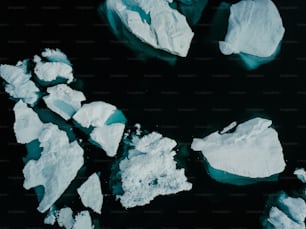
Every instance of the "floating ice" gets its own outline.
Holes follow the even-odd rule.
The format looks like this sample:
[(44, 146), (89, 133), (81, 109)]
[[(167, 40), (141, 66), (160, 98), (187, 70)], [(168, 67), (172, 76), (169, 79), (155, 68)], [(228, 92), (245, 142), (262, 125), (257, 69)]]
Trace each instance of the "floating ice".
[(304, 168), (298, 168), (300, 169), (295, 169), (294, 174), (295, 175), (296, 175), (298, 179), (304, 183), (306, 183), (306, 172)]
[(271, 0), (243, 0), (232, 5), (230, 9), (230, 15), (228, 23), (228, 30), (224, 41), (219, 41), (219, 47), (222, 53), (226, 55), (229, 55), (233, 53), (240, 53), (240, 52), (260, 57), (270, 57), (275, 53), (279, 44), (283, 37), (285, 29), (284, 29), (281, 18), (277, 9)]
[(17, 142), (22, 144), (29, 143), (34, 140), (39, 138), (43, 125), (43, 124), (40, 120), (37, 114), (23, 102), (21, 101), (20, 101), (15, 104), (14, 109), (15, 117), (14, 130)]
[(171, 1), (159, 0), (107, 0), (106, 3), (107, 17), (113, 30), (117, 35), (121, 32), (118, 31), (118, 24), (122, 24), (141, 41), (157, 49), (163, 50), (172, 54), (184, 57), (187, 55), (191, 41), (194, 35), (187, 22), (185, 17), (176, 10), (168, 6)]
[(48, 91), (49, 95), (43, 97), (43, 99), (50, 110), (51, 110), (58, 114), (63, 118), (66, 120), (70, 119), (81, 107), (81, 102), (87, 100), (82, 92), (71, 89), (70, 87), (65, 84), (60, 84), (55, 86), (47, 88), (47, 93)]
[(71, 208), (67, 207), (65, 207), (56, 212), (57, 216), (56, 218), (57, 218), (58, 225), (67, 229), (71, 229), (73, 226), (75, 222), (75, 220), (73, 218), (73, 212)]
[(41, 56), (47, 59), (48, 61), (53, 62), (59, 62), (64, 63), (70, 65), (71, 65), (71, 63), (67, 57), (61, 50), (57, 49), (50, 49), (46, 48), (41, 54)]
[(75, 224), (74, 224), (72, 229), (92, 229), (95, 227), (91, 225), (93, 224), (92, 223), (90, 215), (88, 211), (84, 211), (80, 212), (80, 213), (76, 215), (75, 220)]
[(94, 211), (97, 213), (101, 214), (101, 212), (103, 201), (103, 197), (99, 176), (95, 173), (94, 173), (77, 189), (78, 194), (80, 195), (81, 199), (82, 202), (85, 207), (89, 207)]
[[(272, 122), (269, 120), (261, 118), (254, 118), (237, 126), (235, 131), (231, 133), (225, 133), (221, 134), (217, 131), (202, 139), (194, 138), (191, 146), (192, 150), (201, 151), (206, 160), (207, 159), (208, 172), (211, 177), (220, 182), (236, 184), (237, 185), (241, 185), (263, 180), (263, 178), (268, 178), (283, 171), (285, 167), (281, 144), (278, 139), (278, 134), (271, 126)], [(230, 129), (226, 128), (224, 129), (227, 131)]]
[[(86, 128), (93, 128), (90, 134), (90, 141), (104, 150), (108, 156), (112, 157), (116, 155), (117, 150), (124, 131), (125, 124), (121, 123), (117, 116), (118, 111), (116, 107), (110, 104), (100, 101), (98, 102), (92, 102), (88, 104), (84, 104), (73, 117), (73, 118), (81, 127)], [(113, 119), (111, 124), (107, 123), (109, 119)], [(122, 120), (125, 117), (121, 117)], [(114, 120), (117, 123), (113, 123)]]
[(0, 65), (0, 76), (6, 81), (5, 90), (10, 96), (16, 99), (21, 99), (26, 103), (30, 105), (35, 105), (39, 97), (40, 92), (38, 88), (36, 86), (33, 81), (30, 80), (30, 79), (32, 75), (27, 70), (28, 61), (24, 61), (22, 62), (18, 62), (16, 66), (10, 65)]
[(37, 160), (30, 160), (25, 166), (23, 170), (24, 176), (25, 176), (24, 187), (26, 189), (42, 185), (44, 188), (44, 195), (39, 205), (38, 209), (40, 212), (44, 212), (50, 208), (66, 189), (74, 178), (83, 164), (83, 150), (76, 141), (71, 143), (69, 143), (68, 137), (64, 131), (59, 130), (57, 126), (52, 124), (45, 124), (39, 137), (40, 147), (42, 148), (41, 157)]
[(74, 77), (73, 78), (72, 68), (70, 65), (62, 62), (43, 62), (39, 56), (34, 56), (34, 61), (36, 64), (34, 71), (37, 77), (43, 85), (47, 85), (54, 82), (61, 81), (67, 81), (67, 83), (71, 83), (72, 82)]
[[(119, 163), (119, 170), (116, 175), (121, 178), (121, 193), (116, 193), (116, 196), (125, 208), (129, 208), (137, 206), (142, 206), (149, 203), (158, 195), (164, 195), (173, 194), (185, 190), (189, 190), (192, 188), (192, 184), (188, 182), (184, 174), (184, 169), (176, 169), (176, 162), (174, 161), (175, 151), (172, 150), (176, 145), (175, 141), (169, 138), (163, 137), (160, 133), (153, 132), (140, 138), (135, 136), (131, 144), (132, 144), (131, 148)], [(115, 192), (116, 186), (113, 186)]]

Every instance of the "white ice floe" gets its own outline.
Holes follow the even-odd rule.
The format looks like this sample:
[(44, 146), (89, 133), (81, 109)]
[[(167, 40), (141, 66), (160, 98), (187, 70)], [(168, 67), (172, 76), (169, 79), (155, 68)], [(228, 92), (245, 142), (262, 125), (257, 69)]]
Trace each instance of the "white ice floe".
[(39, 212), (44, 212), (50, 208), (63, 193), (77, 174), (78, 171), (83, 164), (83, 150), (76, 141), (69, 143), (67, 135), (64, 131), (59, 130), (57, 126), (52, 124), (45, 124), (39, 137), (40, 147), (42, 148), (41, 157), (37, 160), (31, 160), (24, 166), (23, 173), (25, 177), (24, 184), (24, 188), (28, 189), (42, 185), (44, 188), (44, 195), (38, 207)]
[[(261, 118), (255, 118), (238, 125), (233, 133), (225, 133), (221, 134), (217, 131), (202, 139), (194, 138), (191, 146), (192, 150), (201, 151), (208, 163), (208, 167), (212, 169), (211, 173), (208, 174), (213, 178), (222, 182), (228, 183), (226, 180), (226, 175), (227, 173), (247, 178), (266, 178), (279, 173), (283, 171), (285, 167), (284, 156), (283, 158), (282, 147), (279, 141), (277, 132), (271, 127), (272, 122), (269, 120)], [(212, 170), (219, 171), (219, 174)], [(224, 129), (227, 131), (230, 129), (226, 128)], [(235, 126), (231, 125), (232, 129)], [(223, 173), (224, 178), (221, 177)]]
[(243, 0), (232, 5), (230, 9), (230, 16), (228, 22), (228, 30), (224, 41), (219, 41), (219, 47), (222, 53), (226, 55), (241, 53), (249, 54), (260, 57), (268, 57), (273, 55), (276, 51), (279, 44), (283, 37), (285, 30), (282, 23), (282, 20), (276, 7), (271, 0)]
[(169, 138), (163, 137), (160, 133), (153, 132), (141, 138), (135, 137), (133, 141), (133, 147), (127, 152), (127, 156), (120, 161), (118, 174), (119, 173), (121, 177), (121, 185), (123, 194), (117, 195), (117, 197), (125, 208), (129, 208), (137, 206), (141, 206), (147, 204), (157, 196), (160, 195), (164, 195), (173, 194), (182, 191), (192, 189), (192, 184), (188, 182), (183, 169), (177, 169), (174, 157), (177, 154), (172, 150), (176, 145), (175, 141)]
[(34, 72), (39, 80), (44, 83), (47, 84), (55, 82), (58, 80), (65, 80), (68, 82), (66, 83), (71, 83), (74, 79), (72, 71), (73, 71), (72, 67), (68, 64), (61, 62), (43, 62), (39, 56), (35, 56), (34, 58), (34, 62), (36, 63), (34, 70)]
[(46, 48), (41, 54), (41, 56), (45, 58), (49, 61), (52, 62), (59, 62), (64, 63), (70, 65), (71, 65), (71, 63), (67, 57), (65, 53), (64, 53), (59, 49), (52, 49)]
[(103, 197), (99, 176), (95, 173), (94, 172), (77, 190), (77, 191), (79, 195), (84, 206), (90, 208), (97, 213), (101, 214), (101, 212), (103, 201)]
[(56, 211), (56, 216), (58, 224), (60, 227), (64, 227), (66, 229), (71, 229), (73, 226), (75, 222), (75, 221), (73, 217), (73, 212), (71, 208), (67, 207), (66, 207), (64, 208), (63, 208), (58, 211)]
[(88, 104), (84, 104), (77, 112), (73, 117), (73, 118), (81, 127), (86, 128), (93, 128), (90, 134), (90, 141), (96, 145), (104, 150), (108, 156), (112, 157), (116, 155), (117, 150), (125, 128), (125, 124), (121, 123), (117, 123), (107, 124), (107, 120), (113, 115), (114, 115), (117, 109), (116, 107), (110, 104), (100, 101), (96, 102), (92, 102)]
[(40, 95), (40, 91), (36, 86), (34, 82), (29, 79), (33, 76), (26, 70), (27, 61), (22, 61), (24, 62), (18, 62), (16, 66), (3, 64), (5, 65), (0, 65), (0, 77), (1, 77), (6, 81), (5, 90), (10, 96), (16, 99), (21, 99), (26, 103), (30, 105), (34, 105), (37, 101)]
[(89, 212), (87, 211), (83, 211), (79, 213), (75, 216), (75, 222), (72, 229), (92, 229), (95, 227), (92, 224), (91, 218)]
[(107, 0), (106, 3), (107, 14), (110, 24), (113, 28), (117, 27), (116, 23), (121, 23), (135, 36), (143, 42), (148, 44), (157, 49), (160, 49), (176, 55), (184, 57), (187, 55), (191, 41), (194, 35), (186, 20), (185, 16), (180, 13), (176, 10), (170, 7), (169, 3), (173, 1), (157, 0)]
[(25, 144), (39, 138), (43, 125), (43, 124), (36, 113), (23, 102), (21, 101), (20, 101), (15, 104), (14, 109), (15, 117), (14, 130), (17, 142), (20, 143)]
[(87, 100), (82, 92), (71, 89), (70, 87), (65, 84), (60, 84), (55, 86), (47, 88), (47, 91), (49, 95), (44, 96), (43, 99), (50, 110), (51, 110), (58, 114), (63, 118), (68, 121), (81, 107), (81, 102)]
[(304, 183), (306, 183), (306, 172), (304, 168), (297, 168), (296, 170), (295, 168), (294, 175), (296, 175), (298, 179)]

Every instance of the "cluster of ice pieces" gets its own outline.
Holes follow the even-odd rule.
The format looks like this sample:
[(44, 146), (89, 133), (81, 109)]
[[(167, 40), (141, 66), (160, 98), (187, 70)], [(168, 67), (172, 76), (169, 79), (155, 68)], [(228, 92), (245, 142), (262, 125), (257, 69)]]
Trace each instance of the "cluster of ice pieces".
[(173, 149), (176, 145), (175, 141), (169, 138), (165, 137), (158, 133), (153, 132), (142, 137), (134, 135), (130, 143), (131, 145), (126, 155), (124, 155), (119, 164), (119, 170), (116, 175), (121, 178), (121, 192), (117, 196), (121, 203), (125, 208), (129, 208), (137, 206), (141, 206), (147, 204), (157, 196), (160, 195), (164, 195), (173, 194), (182, 191), (192, 189), (192, 184), (188, 182), (184, 174), (184, 169), (177, 169), (174, 157), (176, 153)]
[(56, 221), (60, 227), (64, 227), (66, 229), (93, 229), (94, 227), (92, 223), (90, 215), (88, 211), (82, 211), (77, 214), (76, 215), (74, 219), (73, 216), (73, 212), (71, 208), (67, 207), (66, 207), (59, 210), (50, 210), (49, 214), (46, 217), (44, 221), (45, 224), (54, 225)]
[[(193, 139), (191, 147), (194, 150), (201, 151), (206, 160), (205, 161), (207, 165), (209, 175), (214, 179), (220, 182), (241, 185), (262, 181), (263, 178), (268, 178), (283, 171), (285, 167), (285, 164), (281, 145), (279, 141), (277, 132), (271, 127), (272, 122), (269, 120), (261, 118), (254, 118), (237, 126), (237, 123), (233, 123), (222, 131), (220, 133), (217, 131), (201, 139), (197, 138)], [(228, 132), (232, 130), (234, 132)]]

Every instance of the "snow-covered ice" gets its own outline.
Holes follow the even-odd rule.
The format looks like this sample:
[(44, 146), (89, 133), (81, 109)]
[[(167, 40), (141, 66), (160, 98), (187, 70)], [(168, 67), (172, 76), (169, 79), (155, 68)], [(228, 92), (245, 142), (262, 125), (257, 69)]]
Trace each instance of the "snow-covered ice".
[(52, 49), (46, 48), (41, 54), (41, 56), (47, 59), (48, 61), (53, 62), (59, 62), (64, 63), (70, 65), (72, 65), (70, 61), (67, 57), (65, 53), (64, 53), (59, 49)]
[(39, 80), (40, 80), (40, 83), (47, 84), (49, 84), (55, 82), (59, 80), (64, 80), (68, 82), (66, 83), (70, 83), (73, 81), (74, 77), (72, 71), (73, 71), (72, 67), (68, 64), (61, 62), (44, 62), (40, 57), (36, 55), (34, 58), (34, 62), (36, 63), (34, 70), (34, 72)]
[(79, 213), (75, 216), (75, 222), (72, 229), (93, 229), (94, 227), (93, 225), (92, 227), (92, 223), (90, 215), (88, 211), (83, 211)]
[(118, 33), (117, 24), (121, 23), (136, 37), (143, 42), (157, 49), (163, 50), (172, 54), (184, 57), (187, 55), (191, 41), (194, 35), (186, 20), (185, 16), (180, 13), (175, 9), (171, 8), (169, 2), (173, 1), (157, 0), (107, 0), (106, 3), (107, 17), (109, 22), (115, 33)]
[(36, 113), (23, 102), (19, 100), (15, 105), (13, 109), (15, 114), (15, 117), (14, 130), (17, 142), (22, 144), (29, 143), (34, 140), (39, 138), (43, 125), (43, 124)]
[(97, 213), (101, 214), (101, 212), (103, 201), (103, 197), (99, 176), (95, 173), (94, 172), (77, 190), (77, 191), (79, 195), (84, 206), (90, 208)]
[(50, 110), (51, 110), (58, 114), (63, 118), (68, 121), (81, 107), (81, 102), (87, 100), (82, 92), (71, 89), (70, 87), (65, 84), (60, 84), (55, 86), (47, 88), (48, 95), (44, 96), (43, 99)]
[[(235, 181), (230, 179), (228, 175), (235, 175), (240, 177), (249, 179), (256, 178), (267, 178), (283, 171), (285, 167), (284, 156), (283, 158), (282, 147), (279, 141), (277, 132), (271, 127), (272, 122), (269, 120), (261, 118), (254, 118), (243, 123), (237, 126), (235, 130), (231, 133), (225, 133), (221, 134), (217, 131), (207, 136), (202, 139), (194, 138), (191, 147), (194, 151), (201, 151), (207, 162), (209, 175), (213, 178), (221, 182), (235, 184)], [(235, 127), (230, 124), (231, 129)], [(224, 129), (227, 131), (230, 129), (226, 128)]]
[(37, 101), (40, 96), (40, 91), (33, 81), (30, 80), (31, 76), (32, 77), (31, 73), (27, 71), (28, 60), (27, 62), (26, 60), (22, 62), (18, 62), (16, 66), (3, 64), (5, 65), (0, 65), (0, 76), (4, 79), (6, 83), (5, 87), (5, 91), (12, 97), (16, 99), (21, 99), (26, 103), (30, 105), (35, 105)]
[(42, 185), (44, 188), (44, 194), (43, 198), (39, 204), (38, 209), (40, 212), (44, 212), (50, 208), (63, 193), (77, 174), (78, 171), (83, 164), (83, 150), (76, 141), (69, 143), (67, 135), (64, 131), (59, 130), (57, 126), (52, 124), (45, 124), (39, 137), (40, 147), (42, 148), (41, 157), (37, 160), (31, 160), (24, 166), (23, 173), (25, 178), (24, 183), (24, 188), (27, 189)]
[(90, 141), (96, 145), (104, 150), (108, 156), (112, 157), (116, 155), (117, 150), (124, 131), (125, 125), (118, 120), (114, 123), (109, 124), (106, 122), (114, 116), (117, 116), (118, 111), (116, 107), (110, 104), (100, 101), (96, 101), (88, 104), (84, 104), (77, 112), (73, 117), (73, 118), (81, 127), (86, 128), (93, 128), (90, 132)]
[(230, 16), (228, 22), (228, 28), (225, 40), (219, 42), (219, 48), (223, 54), (228, 55), (238, 53), (245, 53), (260, 57), (270, 57), (275, 53), (283, 37), (285, 30), (282, 23), (282, 20), (276, 7), (271, 0), (243, 0), (232, 5), (230, 9)]
[(296, 175), (298, 179), (304, 183), (306, 183), (306, 172), (304, 168), (297, 168), (296, 170), (295, 168), (294, 175)]
[(121, 187), (122, 191), (116, 195), (123, 207), (128, 208), (146, 205), (158, 195), (164, 195), (173, 194), (182, 191), (192, 189), (192, 184), (188, 182), (183, 169), (177, 169), (174, 157), (176, 153), (173, 149), (176, 145), (175, 141), (169, 138), (163, 137), (160, 133), (153, 132), (142, 137), (134, 136), (131, 145), (131, 149), (128, 150), (127, 155), (124, 156), (119, 163), (119, 171), (116, 171), (121, 178)]
[(73, 226), (75, 222), (74, 218), (73, 217), (73, 212), (71, 208), (67, 207), (66, 207), (64, 208), (63, 208), (58, 211), (56, 211), (56, 216), (58, 224), (61, 227), (63, 227), (67, 229), (71, 229)]

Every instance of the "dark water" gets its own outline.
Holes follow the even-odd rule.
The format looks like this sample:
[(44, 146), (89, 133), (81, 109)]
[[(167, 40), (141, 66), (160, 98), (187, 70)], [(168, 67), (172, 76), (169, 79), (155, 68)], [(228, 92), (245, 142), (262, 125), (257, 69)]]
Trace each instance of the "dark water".
[[(158, 60), (142, 62), (133, 53), (114, 37), (97, 13), (98, 1), (74, 1), (69, 5), (67, 1), (15, 1), (8, 1), (8, 19), (1, 19), (1, 36), (8, 36), (8, 43), (1, 43), (0, 62), (12, 64), (39, 53), (46, 47), (59, 48), (67, 54), (74, 66), (75, 77), (80, 80), (74, 87), (84, 91), (88, 101), (101, 100), (114, 104), (123, 111), (127, 118), (129, 127), (140, 122), (144, 129), (155, 130), (177, 141), (180, 149), (188, 154), (185, 159), (186, 173), (189, 179), (194, 184), (192, 191), (164, 197), (158, 197), (149, 205), (126, 210), (112, 196), (107, 182), (112, 160), (106, 157), (103, 152), (90, 145), (86, 145), (86, 163), (91, 166), (81, 172), (66, 194), (59, 202), (59, 206), (70, 205), (75, 210), (83, 209), (73, 189), (94, 171), (101, 171), (102, 188), (105, 195), (102, 215), (92, 215), (99, 223), (102, 228), (261, 228), (259, 219), (269, 194), (284, 189), (288, 191), (298, 188), (299, 184), (292, 173), (296, 166), (306, 167), (306, 59), (305, 55), (306, 29), (305, 4), (303, 0), (275, 1), (282, 17), (286, 32), (279, 56), (272, 62), (252, 71), (247, 71), (239, 62), (235, 56), (225, 57), (218, 51), (216, 41), (222, 34), (216, 33), (210, 40), (208, 37), (214, 29), (212, 22), (218, 3), (210, 0), (199, 23), (193, 27), (195, 35), (187, 58), (179, 58), (174, 66)], [(208, 177), (199, 154), (188, 149), (193, 137), (200, 137), (221, 128), (235, 120), (241, 122), (256, 116), (270, 118), (278, 132), (284, 150), (287, 166), (278, 183), (265, 183), (243, 187), (239, 187), (217, 183)], [(26, 155), (26, 147), (16, 143), (13, 131), (14, 116), (12, 110), (14, 102), (10, 100), (1, 87), (1, 156), (1, 168), (3, 172), (1, 198), (1, 207), (0, 226), (6, 228), (50, 228), (42, 223), (44, 216), (36, 211), (38, 204), (34, 192), (24, 190), (22, 186), (23, 180), (22, 172), (23, 164), (22, 157)]]

